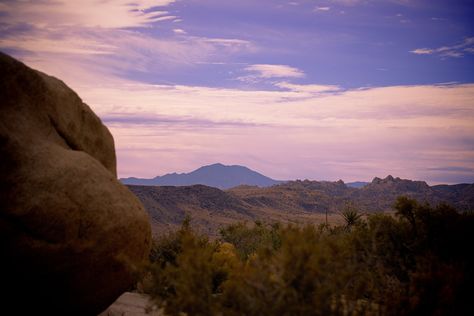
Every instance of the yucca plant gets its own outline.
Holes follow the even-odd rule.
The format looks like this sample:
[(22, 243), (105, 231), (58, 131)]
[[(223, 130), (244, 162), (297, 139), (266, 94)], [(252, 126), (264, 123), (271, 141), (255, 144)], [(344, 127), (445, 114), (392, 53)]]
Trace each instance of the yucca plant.
[(359, 213), (356, 209), (350, 208), (346, 208), (341, 214), (346, 224), (346, 227), (350, 228), (359, 222), (360, 220), (363, 215)]

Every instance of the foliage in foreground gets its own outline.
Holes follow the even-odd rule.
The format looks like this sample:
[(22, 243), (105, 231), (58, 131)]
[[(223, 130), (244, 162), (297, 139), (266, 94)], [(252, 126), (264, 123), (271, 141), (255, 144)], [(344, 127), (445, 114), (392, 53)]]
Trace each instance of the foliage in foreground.
[(469, 243), (474, 237), (474, 215), (462, 214), (443, 204), (435, 208), (401, 197), (396, 203), (397, 218), (381, 214), (371, 215), (364, 219), (351, 213), (345, 226), (333, 227), (308, 225), (303, 227), (274, 225), (273, 226), (236, 224), (222, 230), (220, 240), (212, 241), (193, 232), (186, 221), (180, 230), (155, 241), (143, 287), (169, 315), (311, 315), (460, 315), (469, 313), (474, 307), (471, 299), (473, 276), (473, 259)]

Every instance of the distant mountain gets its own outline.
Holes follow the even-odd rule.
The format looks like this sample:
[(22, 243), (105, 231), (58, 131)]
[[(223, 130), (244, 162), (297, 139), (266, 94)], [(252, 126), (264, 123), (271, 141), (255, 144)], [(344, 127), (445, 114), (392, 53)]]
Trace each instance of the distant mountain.
[(365, 182), (358, 181), (354, 182), (346, 183), (346, 186), (354, 188), (361, 188), (369, 184), (371, 182)]
[(221, 189), (227, 189), (241, 185), (248, 185), (262, 187), (267, 187), (281, 183), (284, 181), (278, 181), (265, 176), (246, 167), (236, 165), (228, 166), (218, 163), (202, 167), (189, 173), (183, 173), (179, 174), (175, 173), (158, 176), (152, 179), (130, 178), (120, 179), (122, 183), (129, 185), (165, 186), (186, 186), (199, 184), (213, 187)]
[(329, 214), (330, 222), (334, 223), (341, 220), (339, 213), (349, 204), (367, 213), (393, 211), (393, 206), (397, 197), (403, 195), (417, 200), (421, 203), (427, 202), (433, 205), (443, 202), (451, 205), (461, 211), (474, 210), (474, 184), (443, 185), (429, 186), (426, 182), (408, 180), (388, 176), (384, 179), (378, 178), (360, 188), (349, 187), (341, 180), (336, 182), (300, 180), (287, 182), (269, 187), (242, 185), (223, 191), (219, 189), (201, 185), (180, 187), (160, 186), (129, 186), (130, 190), (141, 200), (150, 215), (155, 233), (174, 229), (182, 222), (186, 214), (191, 215), (194, 223), (201, 231), (215, 236), (222, 225), (242, 221), (253, 221), (258, 219), (267, 222), (290, 222), (305, 223), (309, 222), (320, 223), (325, 221), (325, 212)]

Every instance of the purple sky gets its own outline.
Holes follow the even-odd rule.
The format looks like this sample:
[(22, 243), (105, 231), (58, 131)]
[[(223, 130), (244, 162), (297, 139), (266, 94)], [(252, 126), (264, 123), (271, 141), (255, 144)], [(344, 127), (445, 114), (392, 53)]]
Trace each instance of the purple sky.
[(20, 1), (0, 0), (0, 50), (15, 56), (31, 66), (61, 78), (77, 92), (103, 120), (115, 137), (120, 176), (152, 177), (170, 172), (188, 172), (202, 165), (218, 162), (244, 165), (277, 179), (366, 180), (391, 174), (405, 178), (425, 180), (432, 184), (474, 182), (474, 30), (472, 1), (406, 0), (294, 0), (247, 0), (233, 1), (211, 0), (86, 0), (80, 1), (50, 0)]

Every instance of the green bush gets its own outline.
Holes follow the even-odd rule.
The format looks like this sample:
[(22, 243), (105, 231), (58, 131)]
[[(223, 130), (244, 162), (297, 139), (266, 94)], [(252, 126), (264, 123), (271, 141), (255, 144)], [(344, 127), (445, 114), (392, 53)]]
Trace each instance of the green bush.
[(230, 225), (220, 230), (221, 239), (226, 242), (231, 243), (236, 249), (239, 255), (243, 259), (247, 259), (250, 255), (254, 253), (259, 249), (266, 248), (275, 250), (280, 247), (281, 241), (280, 224), (275, 224), (271, 226), (266, 226), (257, 221), (254, 226), (250, 226), (245, 223), (239, 223)]
[(440, 205), (434, 208), (406, 198), (399, 198), (395, 205), (397, 217), (377, 213), (351, 222), (349, 230), (346, 225), (333, 227), (266, 225), (259, 223), (253, 225), (237, 224), (223, 228), (220, 240), (212, 241), (193, 232), (187, 223), (178, 231), (155, 241), (144, 288), (169, 315), (290, 315), (461, 315), (472, 311), (471, 293), (473, 258), (468, 244), (474, 237), (474, 217), (471, 213), (461, 214), (446, 205)]

